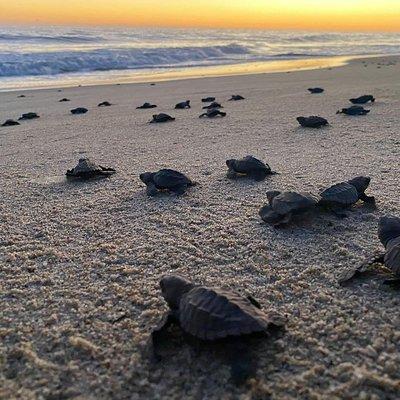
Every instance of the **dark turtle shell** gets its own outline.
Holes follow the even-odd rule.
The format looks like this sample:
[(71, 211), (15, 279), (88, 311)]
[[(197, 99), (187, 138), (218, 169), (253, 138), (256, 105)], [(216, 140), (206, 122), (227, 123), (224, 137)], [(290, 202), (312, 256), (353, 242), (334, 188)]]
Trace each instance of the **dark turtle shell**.
[(303, 192), (298, 193), (288, 191), (290, 192), (284, 192), (278, 195), (272, 199), (271, 206), (274, 211), (279, 214), (284, 215), (295, 212), (304, 211), (312, 208), (317, 205), (317, 200), (314, 196), (309, 193)]
[(22, 116), (18, 119), (21, 120), (29, 120), (39, 118), (39, 115), (38, 114), (33, 112), (29, 112), (29, 113), (22, 114)]
[(17, 121), (10, 119), (6, 120), (1, 126), (4, 127), (18, 125), (19, 125), (21, 124)]
[(202, 98), (201, 101), (205, 103), (208, 102), (212, 102), (216, 100), (216, 98), (214, 97), (205, 97), (207, 98)]
[(107, 107), (112, 105), (111, 103), (107, 101), (104, 101), (100, 103), (99, 102), (98, 107)]
[(371, 111), (363, 108), (365, 107), (355, 105), (348, 108), (344, 108), (336, 113), (338, 114), (342, 113), (344, 114), (353, 116), (364, 115), (368, 114)]
[(318, 88), (319, 87), (315, 88), (309, 88), (308, 91), (313, 94), (317, 94), (325, 92), (324, 91), (324, 89), (322, 88)]
[(302, 127), (315, 128), (319, 128), (323, 126), (328, 125), (328, 121), (325, 118), (317, 116), (311, 116), (309, 117), (298, 117), (297, 120)]
[(194, 288), (182, 296), (179, 306), (179, 310), (178, 314), (181, 327), (186, 332), (200, 339), (207, 340), (212, 340), (221, 339), (230, 336), (236, 336), (249, 334), (259, 332), (265, 332), (269, 329), (275, 326), (281, 326), (285, 323), (283, 317), (275, 313), (267, 314), (256, 307), (249, 299), (245, 298), (234, 292), (219, 288), (211, 288), (199, 286)]
[(68, 178), (77, 178), (88, 179), (101, 176), (108, 176), (113, 174), (117, 171), (111, 168), (106, 168), (96, 164), (87, 158), (79, 159), (77, 166), (70, 170), (65, 173)]
[(232, 95), (230, 99), (228, 100), (232, 101), (236, 101), (245, 100), (245, 98), (243, 96), (239, 95)]
[(203, 107), (203, 109), (210, 109), (208, 110), (214, 109), (223, 108), (222, 105), (217, 102), (212, 102), (212, 103), (208, 105)]
[(387, 247), (388, 242), (400, 236), (400, 218), (391, 216), (384, 216), (380, 218), (378, 232), (378, 236), (382, 244)]
[(173, 121), (176, 119), (165, 113), (159, 113), (161, 114), (157, 114), (153, 115), (153, 119), (149, 122), (152, 123), (161, 123), (166, 122)]
[(67, 98), (63, 98), (58, 101), (60, 102), (68, 102), (71, 100)]
[(170, 169), (162, 169), (155, 173), (153, 177), (153, 181), (155, 185), (158, 189), (167, 189), (182, 185), (191, 185), (194, 183), (185, 175), (177, 171)]
[(359, 200), (359, 195), (356, 188), (352, 185), (347, 182), (343, 182), (334, 185), (328, 188), (321, 192), (320, 196), (323, 203), (333, 204), (337, 204), (345, 206), (349, 206), (354, 204)]
[(269, 165), (254, 157), (249, 155), (241, 159), (236, 160), (232, 160), (231, 166), (235, 172), (243, 174), (247, 174), (258, 171), (263, 171), (267, 173), (271, 173), (271, 169)]
[(385, 256), (384, 257), (384, 262), (385, 266), (389, 268), (395, 275), (400, 276), (400, 237), (391, 240), (387, 243)]
[(88, 109), (81, 107), (77, 107), (79, 108), (72, 109), (71, 112), (73, 114), (83, 114), (88, 112)]
[(207, 112), (200, 115), (199, 118), (207, 117), (210, 118), (214, 118), (219, 116), (221, 117), (225, 117), (226, 115), (226, 113), (221, 111), (217, 109), (208, 109)]
[(147, 102), (146, 102), (141, 106), (136, 107), (136, 109), (147, 109), (156, 108), (157, 106), (158, 105), (154, 105)]
[(369, 102), (375, 102), (375, 98), (371, 95), (364, 95), (357, 98), (354, 98), (350, 99), (350, 102), (354, 104), (365, 104)]

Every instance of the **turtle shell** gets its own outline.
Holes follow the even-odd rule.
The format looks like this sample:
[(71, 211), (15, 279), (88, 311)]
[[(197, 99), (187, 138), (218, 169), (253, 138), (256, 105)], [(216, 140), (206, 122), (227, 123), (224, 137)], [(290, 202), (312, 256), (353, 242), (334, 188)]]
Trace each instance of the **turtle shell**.
[(326, 189), (320, 194), (322, 201), (329, 203), (334, 203), (339, 204), (345, 206), (354, 204), (358, 201), (359, 197), (357, 190), (354, 186), (346, 182), (342, 182), (334, 185)]
[(79, 160), (78, 165), (74, 168), (73, 169), (73, 173), (74, 175), (78, 175), (84, 173), (90, 173), (100, 171), (103, 169), (89, 159), (87, 158), (83, 158)]
[(380, 218), (379, 222), (378, 235), (381, 242), (387, 248), (389, 242), (396, 238), (400, 236), (400, 218), (388, 216), (384, 216)]
[(256, 158), (252, 156), (247, 156), (239, 160), (235, 160), (235, 163), (233, 164), (233, 168), (236, 172), (240, 173), (244, 173), (244, 174), (253, 172), (254, 171), (264, 171), (271, 172), (271, 169), (269, 165)]
[(385, 266), (389, 268), (395, 275), (400, 276), (400, 237), (390, 240), (387, 244), (387, 250), (385, 254), (384, 261)]
[(273, 326), (283, 326), (283, 318), (277, 314), (272, 313), (269, 315), (261, 311), (249, 300), (234, 292), (218, 288), (211, 288), (198, 286), (183, 295), (179, 305), (179, 319), (182, 329), (188, 333), (200, 339), (207, 340), (212, 340), (221, 339), (230, 336), (236, 336), (266, 331)]
[(302, 192), (299, 193), (295, 192), (284, 192), (273, 198), (272, 203), (272, 209), (279, 214), (284, 215), (288, 214), (288, 213), (305, 211), (305, 210), (313, 208), (317, 203), (317, 199), (312, 195), (308, 193)]
[(155, 173), (153, 177), (153, 181), (157, 188), (162, 189), (166, 189), (182, 185), (192, 185), (192, 181), (188, 177), (181, 173), (177, 171), (169, 169), (163, 169)]

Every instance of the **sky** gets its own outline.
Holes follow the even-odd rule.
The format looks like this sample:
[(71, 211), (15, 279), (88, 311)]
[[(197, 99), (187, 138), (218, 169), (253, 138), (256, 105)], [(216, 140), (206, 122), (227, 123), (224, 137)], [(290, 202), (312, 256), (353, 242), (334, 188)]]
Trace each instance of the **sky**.
[(267, 29), (279, 29), (359, 31), (400, 31), (400, 0), (0, 0), (0, 24), (9, 23), (13, 24), (88, 25), (114, 25), (164, 27), (246, 28)]

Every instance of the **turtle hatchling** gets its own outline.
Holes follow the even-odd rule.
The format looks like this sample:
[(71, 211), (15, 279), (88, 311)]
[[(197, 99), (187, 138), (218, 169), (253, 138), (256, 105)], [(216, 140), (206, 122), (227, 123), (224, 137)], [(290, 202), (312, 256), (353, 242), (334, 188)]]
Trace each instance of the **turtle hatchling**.
[(223, 106), (217, 102), (212, 102), (212, 103), (208, 105), (203, 107), (203, 109), (216, 109), (223, 108)]
[(10, 119), (8, 119), (0, 126), (4, 127), (11, 126), (19, 125), (21, 124), (17, 121)]
[(324, 89), (322, 88), (316, 87), (318, 88), (308, 88), (308, 91), (313, 94), (319, 94), (324, 92)]
[(72, 109), (71, 112), (73, 114), (84, 114), (88, 112), (88, 109), (81, 107), (77, 107), (79, 108)]
[(111, 103), (107, 101), (104, 101), (100, 103), (99, 102), (98, 107), (107, 107), (112, 105)]
[(162, 169), (157, 172), (147, 172), (140, 174), (140, 180), (147, 185), (146, 192), (148, 196), (154, 196), (160, 191), (168, 191), (181, 195), (185, 193), (188, 188), (196, 184), (183, 174), (177, 171), (170, 169)]
[(67, 171), (66, 174), (67, 178), (79, 178), (84, 180), (93, 178), (102, 177), (107, 177), (115, 173), (115, 169), (109, 168), (104, 167), (96, 164), (87, 158), (80, 158), (77, 166), (72, 169)]
[(239, 95), (232, 95), (230, 99), (227, 101), (236, 101), (245, 100), (245, 98), (243, 96)]
[(203, 98), (200, 100), (204, 103), (209, 102), (213, 102), (217, 99), (214, 97), (205, 97), (207, 98)]
[(22, 116), (18, 119), (21, 120), (29, 120), (39, 118), (39, 115), (38, 114), (33, 112), (29, 112), (29, 113), (22, 114)]
[(181, 102), (175, 105), (175, 109), (187, 109), (191, 108), (190, 104), (190, 100), (185, 100), (187, 101)]
[(67, 98), (63, 98), (58, 101), (60, 102), (68, 102), (71, 100)]
[(260, 209), (259, 214), (264, 222), (277, 226), (291, 222), (292, 218), (300, 216), (312, 211), (315, 210), (318, 203), (318, 198), (309, 193), (303, 192), (291, 192), (269, 191), (267, 193), (268, 205), (266, 205)]
[(170, 115), (163, 113), (159, 113), (161, 114), (156, 114), (151, 117), (154, 118), (150, 121), (148, 122), (153, 123), (163, 123), (176, 120), (175, 119), (175, 118), (170, 116)]
[(247, 176), (252, 178), (258, 181), (264, 180), (267, 175), (272, 175), (277, 173), (272, 171), (269, 165), (254, 157), (249, 155), (241, 159), (230, 159), (225, 162), (228, 167), (227, 177), (230, 179), (233, 179), (239, 176)]
[(353, 98), (349, 100), (351, 103), (356, 104), (365, 104), (369, 102), (373, 103), (375, 100), (374, 96), (370, 95), (364, 95), (357, 98)]
[(354, 116), (365, 115), (369, 113), (371, 111), (363, 108), (365, 107), (354, 105), (348, 108), (342, 108), (341, 110), (337, 111), (337, 114), (344, 114)]
[(141, 106), (136, 107), (136, 109), (148, 109), (155, 108), (158, 106), (153, 104), (146, 102)]
[(223, 112), (217, 109), (208, 109), (207, 112), (204, 113), (199, 116), (199, 118), (207, 117), (210, 118), (214, 118), (220, 116), (220, 117), (224, 117), (227, 115), (226, 112)]
[(309, 117), (298, 117), (297, 120), (302, 127), (313, 128), (320, 128), (324, 126), (328, 125), (328, 121), (324, 118), (317, 116), (311, 116)]
[(351, 280), (356, 277), (369, 272), (372, 266), (376, 264), (382, 264), (390, 270), (395, 277), (391, 279), (386, 279), (383, 283), (400, 289), (400, 218), (392, 216), (384, 216), (380, 218), (378, 232), (378, 236), (386, 251), (375, 254), (370, 258), (365, 261), (355, 269), (347, 271), (339, 278), (339, 283), (343, 284)]

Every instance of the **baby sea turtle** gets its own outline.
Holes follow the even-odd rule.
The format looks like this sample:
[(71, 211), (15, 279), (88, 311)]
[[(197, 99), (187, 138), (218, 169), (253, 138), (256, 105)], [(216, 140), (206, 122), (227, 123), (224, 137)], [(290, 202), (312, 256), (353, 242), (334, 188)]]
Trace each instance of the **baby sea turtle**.
[(232, 95), (230, 99), (227, 101), (236, 101), (245, 100), (245, 98), (243, 96), (239, 95)]
[(298, 117), (297, 120), (302, 127), (313, 128), (320, 128), (320, 127), (328, 125), (328, 121), (324, 118), (317, 116), (311, 116), (309, 117)]
[(324, 89), (322, 88), (318, 88), (318, 87), (316, 88), (308, 88), (308, 91), (313, 94), (319, 94), (324, 92)]
[(267, 175), (272, 175), (277, 173), (272, 171), (269, 165), (254, 157), (249, 155), (241, 159), (230, 159), (225, 162), (228, 167), (228, 171), (227, 176), (230, 180), (242, 175), (248, 176), (258, 181), (264, 180)]
[(207, 112), (200, 115), (199, 118), (206, 117), (210, 118), (214, 118), (218, 116), (223, 117), (227, 116), (225, 112), (222, 112), (217, 109), (208, 109)]
[[(152, 333), (153, 350), (156, 354), (157, 345), (162, 332), (167, 330), (170, 325), (175, 324), (179, 326), (188, 338), (192, 338), (204, 346), (215, 343), (226, 352), (230, 352), (231, 373), (233, 378), (239, 383), (235, 378), (235, 372), (240, 371), (241, 378), (247, 379), (252, 372), (250, 366), (246, 362), (253, 349), (249, 347), (251, 337), (255, 335), (268, 337), (276, 330), (284, 327), (286, 320), (284, 316), (272, 310), (262, 311), (259, 303), (251, 297), (246, 298), (233, 291), (217, 287), (211, 287), (194, 284), (181, 276), (169, 275), (161, 279), (160, 283), (162, 294), (170, 309), (159, 325)], [(229, 348), (229, 344), (235, 344)]]
[(400, 218), (391, 216), (384, 216), (380, 218), (378, 232), (378, 236), (386, 251), (375, 254), (355, 269), (347, 271), (339, 277), (339, 283), (342, 284), (351, 280), (354, 278), (370, 271), (370, 267), (376, 264), (382, 264), (388, 268), (395, 276), (395, 278), (385, 280), (384, 283), (395, 287), (400, 288)]
[(175, 109), (186, 109), (191, 108), (190, 104), (190, 100), (185, 100), (187, 101), (181, 102), (175, 105)]
[(25, 98), (26, 96), (22, 94), (16, 97), (20, 98)]
[(71, 113), (75, 115), (76, 114), (84, 114), (88, 112), (88, 109), (82, 107), (78, 107), (78, 108), (73, 109), (72, 108)]
[(218, 109), (223, 108), (223, 106), (217, 102), (212, 102), (212, 103), (208, 105), (203, 107), (203, 109)]
[(205, 103), (208, 102), (213, 102), (217, 99), (214, 97), (205, 97), (207, 98), (202, 98), (201, 101)]
[(342, 113), (348, 115), (354, 116), (365, 115), (369, 113), (371, 111), (363, 108), (365, 107), (354, 105), (348, 108), (342, 108), (342, 110), (337, 111), (337, 114), (341, 114)]
[(103, 106), (107, 107), (112, 105), (110, 102), (106, 101), (100, 103), (99, 102), (98, 107), (105, 107)]
[(104, 167), (96, 164), (87, 158), (80, 158), (77, 166), (70, 170), (67, 170), (66, 174), (67, 178), (79, 178), (84, 180), (93, 178), (102, 177), (107, 177), (115, 173), (115, 169), (109, 168)]
[(351, 103), (356, 104), (365, 104), (369, 102), (375, 102), (375, 98), (371, 95), (364, 95), (357, 98), (353, 98), (349, 100)]
[(141, 106), (136, 107), (136, 109), (148, 109), (155, 108), (158, 106), (153, 104), (146, 102)]
[(68, 102), (71, 100), (67, 98), (63, 98), (58, 101), (60, 102)]
[(293, 218), (311, 211), (315, 209), (318, 203), (318, 198), (309, 193), (303, 192), (290, 192), (270, 191), (266, 193), (269, 204), (260, 209), (259, 214), (263, 221), (276, 226), (289, 223)]
[(38, 114), (33, 112), (29, 112), (29, 113), (22, 114), (22, 116), (18, 119), (21, 120), (29, 120), (39, 118), (39, 115)]
[(163, 113), (159, 113), (161, 114), (156, 114), (152, 116), (153, 119), (149, 122), (152, 123), (162, 123), (172, 121), (176, 120), (174, 119), (176, 118), (169, 116), (170, 115)]
[(17, 121), (10, 119), (6, 120), (1, 126), (3, 127), (12, 126), (19, 125), (21, 124)]
[(157, 172), (147, 172), (140, 174), (140, 180), (147, 185), (146, 192), (148, 196), (154, 196), (160, 191), (168, 191), (176, 193), (177, 195), (181, 195), (185, 193), (188, 188), (196, 184), (183, 174), (177, 171), (170, 169), (162, 169)]

